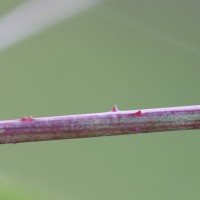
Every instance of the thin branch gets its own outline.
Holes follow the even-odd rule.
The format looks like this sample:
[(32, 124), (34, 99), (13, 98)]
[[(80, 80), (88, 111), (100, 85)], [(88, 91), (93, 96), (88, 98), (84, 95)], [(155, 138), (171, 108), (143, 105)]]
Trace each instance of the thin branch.
[(111, 112), (88, 114), (72, 115), (66, 116), (50, 117), (40, 118), (24, 117), (19, 120), (14, 120), (0, 121), (0, 144), (13, 143), (27, 142), (51, 140), (56, 140), (78, 138), (121, 135), (129, 134), (148, 133), (154, 132), (173, 131), (181, 130), (200, 129), (200, 105), (195, 106), (179, 107), (165, 108), (147, 109), (141, 110), (119, 111), (115, 105)]

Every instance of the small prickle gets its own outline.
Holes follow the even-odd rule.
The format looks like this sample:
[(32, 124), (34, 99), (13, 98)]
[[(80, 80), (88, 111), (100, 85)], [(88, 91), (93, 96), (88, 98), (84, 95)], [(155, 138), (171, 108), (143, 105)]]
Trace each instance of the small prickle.
[(25, 117), (21, 118), (21, 121), (24, 122), (29, 122), (33, 121), (33, 117), (32, 116), (28, 117), (24, 116)]
[(113, 108), (112, 107), (112, 112), (117, 112), (118, 110), (117, 106), (115, 104)]
[(141, 110), (139, 110), (135, 113), (133, 114), (136, 116), (141, 116), (142, 114)]

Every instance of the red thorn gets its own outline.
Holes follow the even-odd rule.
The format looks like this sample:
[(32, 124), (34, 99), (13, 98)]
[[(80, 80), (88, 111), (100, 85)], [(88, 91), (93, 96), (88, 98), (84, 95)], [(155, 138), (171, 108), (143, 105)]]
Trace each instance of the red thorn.
[(113, 106), (112, 112), (114, 112), (118, 111), (118, 109), (116, 105), (114, 105), (114, 108)]
[(139, 110), (135, 113), (134, 114), (134, 115), (139, 116), (143, 115), (142, 114), (141, 110)]
[(27, 121), (27, 117), (25, 115), (22, 119), (21, 117), (21, 121), (23, 122)]
[(28, 120), (31, 121), (33, 121), (33, 117), (31, 116), (29, 116)]
[(23, 122), (29, 122), (33, 121), (33, 117), (32, 116), (28, 117), (24, 116), (21, 120)]

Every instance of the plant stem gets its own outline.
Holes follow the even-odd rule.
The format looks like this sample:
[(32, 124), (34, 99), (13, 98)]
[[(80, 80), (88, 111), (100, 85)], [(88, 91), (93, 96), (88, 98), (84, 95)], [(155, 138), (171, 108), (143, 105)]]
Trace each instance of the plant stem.
[(0, 144), (13, 143), (27, 142), (51, 140), (56, 140), (78, 138), (119, 135), (132, 134), (145, 133), (169, 131), (183, 130), (196, 129), (200, 129), (200, 105), (196, 106), (178, 107), (166, 108), (162, 108), (138, 110), (119, 111), (116, 106), (109, 112), (89, 114), (85, 114), (64, 116), (50, 117), (40, 118), (24, 117), (19, 120), (14, 120), (0, 121)]

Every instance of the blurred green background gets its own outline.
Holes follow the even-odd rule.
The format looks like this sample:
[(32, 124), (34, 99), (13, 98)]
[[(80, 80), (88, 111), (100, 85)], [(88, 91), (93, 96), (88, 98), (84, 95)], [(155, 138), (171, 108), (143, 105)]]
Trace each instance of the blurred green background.
[[(31, 115), (35, 117), (101, 112), (109, 111), (115, 103), (120, 110), (139, 109), (160, 107), (183, 106), (199, 104), (200, 39), (199, 12), (200, 2), (193, 0), (189, 1), (173, 0), (166, 1), (130, 0), (106, 0), (91, 8), (44, 30), (0, 52), (0, 89), (1, 93), (0, 120), (20, 118)], [(119, 200), (123, 199), (130, 200), (134, 199), (141, 200), (147, 199), (158, 200), (177, 200), (200, 199), (200, 140), (199, 136), (200, 130), (193, 131), (175, 132), (83, 139), (3, 145), (0, 146), (0, 199), (5, 200), (40, 200), (44, 199), (57, 200)], [(22, 0), (8, 1), (0, 1), (0, 18), (23, 2)]]

